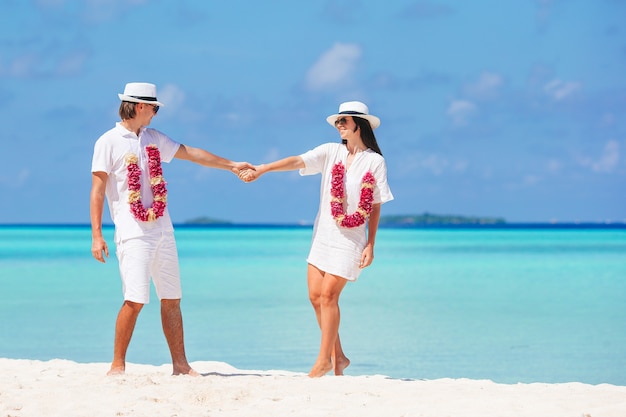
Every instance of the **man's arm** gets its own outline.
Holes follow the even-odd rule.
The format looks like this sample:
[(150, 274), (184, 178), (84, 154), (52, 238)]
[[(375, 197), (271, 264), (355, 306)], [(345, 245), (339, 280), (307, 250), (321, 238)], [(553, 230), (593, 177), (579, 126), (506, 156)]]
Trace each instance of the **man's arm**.
[(235, 162), (219, 156), (205, 150), (188, 146), (181, 144), (174, 157), (178, 159), (186, 160), (208, 167), (220, 169), (229, 170), (236, 175), (239, 175), (240, 171), (246, 169), (255, 169), (252, 165), (246, 162)]
[(104, 251), (105, 256), (109, 257), (108, 247), (103, 237), (102, 228), (102, 219), (103, 215), (107, 176), (106, 172), (94, 172), (92, 175), (92, 186), (90, 196), (90, 214), (92, 233), (92, 254), (95, 259), (103, 263), (105, 262), (102, 252)]

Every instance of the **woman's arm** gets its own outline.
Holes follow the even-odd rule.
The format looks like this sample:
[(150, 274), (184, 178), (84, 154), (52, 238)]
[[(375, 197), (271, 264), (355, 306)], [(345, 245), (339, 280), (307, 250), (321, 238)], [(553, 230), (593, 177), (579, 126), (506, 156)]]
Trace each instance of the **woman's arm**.
[(290, 171), (305, 168), (304, 160), (299, 156), (291, 156), (286, 158), (269, 163), (259, 165), (254, 167), (254, 170), (246, 170), (241, 172), (239, 176), (243, 181), (248, 182), (254, 181), (267, 172), (282, 171)]
[(373, 262), (374, 256), (374, 247), (379, 221), (380, 220), (381, 204), (379, 203), (377, 204), (373, 204), (371, 213), (368, 220), (368, 239), (365, 247), (362, 253), (361, 259), (360, 268), (364, 268), (368, 266)]

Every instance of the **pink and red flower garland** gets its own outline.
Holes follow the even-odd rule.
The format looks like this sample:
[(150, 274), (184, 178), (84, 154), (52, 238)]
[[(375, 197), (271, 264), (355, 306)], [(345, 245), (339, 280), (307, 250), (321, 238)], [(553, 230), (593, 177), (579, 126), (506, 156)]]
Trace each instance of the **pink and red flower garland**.
[(346, 214), (344, 208), (345, 194), (344, 183), (345, 169), (341, 161), (332, 168), (331, 193), (331, 214), (339, 226), (347, 228), (352, 228), (360, 226), (365, 223), (371, 212), (374, 198), (373, 195), (373, 189), (375, 182), (375, 178), (369, 170), (362, 179), (360, 194), (360, 200), (357, 210), (352, 214)]
[(125, 161), (127, 165), (129, 194), (128, 199), (131, 212), (138, 221), (148, 222), (156, 220), (164, 214), (167, 203), (167, 194), (166, 183), (162, 175), (162, 169), (159, 148), (155, 145), (150, 143), (146, 148), (151, 187), (154, 201), (152, 207), (147, 209), (145, 208), (141, 199), (141, 170), (138, 164), (138, 159), (137, 155), (131, 153), (126, 156)]

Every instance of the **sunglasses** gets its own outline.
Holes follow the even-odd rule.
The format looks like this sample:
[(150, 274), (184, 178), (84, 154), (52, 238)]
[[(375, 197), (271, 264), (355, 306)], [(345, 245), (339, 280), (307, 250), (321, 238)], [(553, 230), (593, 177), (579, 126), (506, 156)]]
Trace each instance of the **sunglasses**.
[(144, 103), (151, 106), (152, 106), (153, 112), (155, 114), (157, 114), (159, 109), (159, 106), (154, 104)]
[(335, 127), (336, 127), (341, 124), (345, 125), (346, 123), (347, 125), (347, 121), (346, 117), (340, 117), (342, 118), (338, 118), (334, 123)]

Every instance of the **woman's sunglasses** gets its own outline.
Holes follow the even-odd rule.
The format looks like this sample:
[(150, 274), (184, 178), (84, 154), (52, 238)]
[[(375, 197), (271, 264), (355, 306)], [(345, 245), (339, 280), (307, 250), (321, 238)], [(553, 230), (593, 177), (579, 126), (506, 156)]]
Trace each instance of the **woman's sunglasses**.
[(334, 123), (335, 127), (336, 127), (341, 124), (345, 125), (347, 122), (347, 121), (346, 117), (340, 117), (342, 118), (338, 118)]

